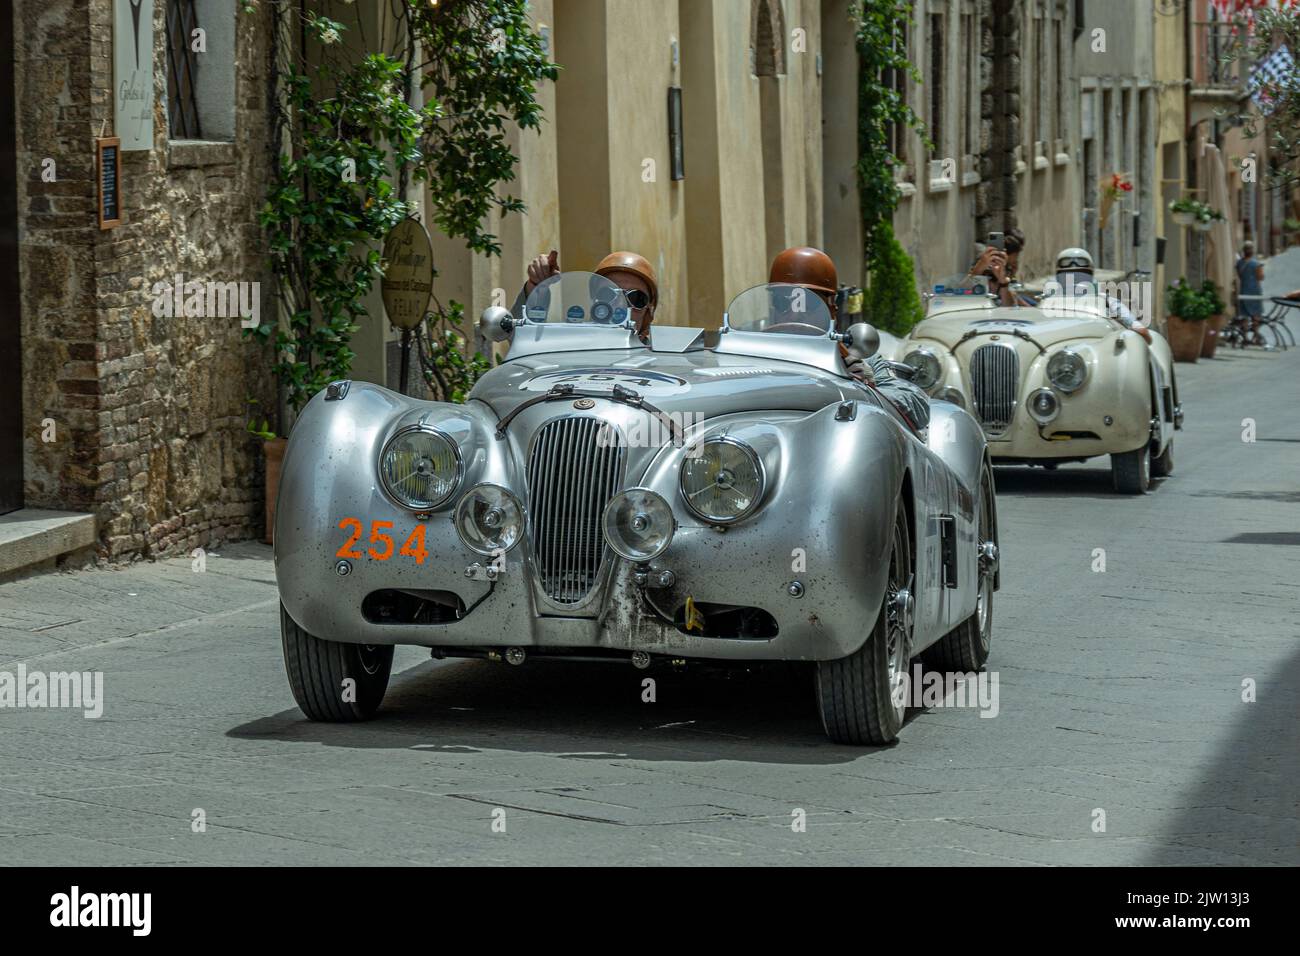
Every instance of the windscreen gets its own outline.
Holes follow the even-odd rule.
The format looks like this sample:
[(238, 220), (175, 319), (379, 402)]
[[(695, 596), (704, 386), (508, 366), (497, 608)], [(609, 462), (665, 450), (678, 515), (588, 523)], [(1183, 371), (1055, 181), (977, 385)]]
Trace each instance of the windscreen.
[(729, 305), (726, 316), (727, 328), (737, 331), (806, 335), (826, 335), (834, 328), (831, 312), (819, 293), (803, 286), (790, 284), (767, 284), (750, 288), (736, 296)]
[(525, 318), (531, 323), (581, 324), (609, 327), (620, 327), (631, 324), (631, 307), (625, 293), (617, 284), (602, 276), (586, 272), (566, 272), (546, 279), (532, 290), (525, 303)]

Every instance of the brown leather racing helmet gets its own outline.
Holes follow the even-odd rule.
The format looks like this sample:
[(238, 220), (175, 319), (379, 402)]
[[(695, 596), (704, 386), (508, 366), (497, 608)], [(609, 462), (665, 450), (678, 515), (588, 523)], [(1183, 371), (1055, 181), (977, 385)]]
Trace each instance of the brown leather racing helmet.
[(638, 254), (626, 251), (619, 251), (611, 253), (601, 260), (594, 271), (599, 275), (610, 277), (612, 273), (625, 272), (637, 275), (648, 284), (650, 292), (650, 304), (651, 308), (657, 305), (658, 290), (656, 277), (653, 268), (645, 258)]
[(787, 283), (799, 285), (834, 296), (838, 290), (837, 273), (833, 262), (827, 254), (818, 249), (804, 246), (788, 248), (777, 255), (772, 263), (769, 278), (769, 283)]

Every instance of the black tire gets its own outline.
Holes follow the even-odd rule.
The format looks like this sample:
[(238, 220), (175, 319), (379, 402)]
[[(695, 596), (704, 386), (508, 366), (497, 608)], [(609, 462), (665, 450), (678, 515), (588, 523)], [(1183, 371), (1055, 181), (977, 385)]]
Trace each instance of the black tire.
[[(966, 673), (982, 671), (988, 659), (991, 644), (995, 566), (988, 557), (981, 555), (978, 561), (977, 606), (973, 614), (923, 653), (922, 658), (927, 667), (937, 671)], [(994, 490), (991, 471), (986, 464), (981, 477), (976, 545), (980, 547), (985, 542), (993, 540)]]
[(1151, 476), (1158, 478), (1165, 478), (1171, 476), (1174, 470), (1173, 443), (1172, 437), (1161, 455), (1152, 459), (1151, 464)]
[[(394, 649), (392, 645), (369, 646), (330, 641), (313, 636), (298, 626), (281, 605), (282, 644), (287, 675), (295, 701), (306, 716), (313, 721), (348, 722), (369, 719), (379, 707), (385, 694), (390, 675)], [(355, 681), (354, 694), (345, 693), (345, 680)]]
[(1151, 457), (1149, 443), (1145, 443), (1134, 451), (1111, 455), (1113, 483), (1116, 491), (1125, 494), (1143, 494), (1150, 488), (1151, 468)]
[[(824, 730), (833, 742), (854, 745), (881, 745), (893, 742), (901, 728), (906, 711), (907, 668), (909, 664), (915, 598), (900, 602), (896, 597), (905, 587), (910, 595), (914, 580), (906, 510), (901, 499), (897, 502), (887, 588), (872, 633), (856, 652), (842, 659), (817, 663), (816, 692)], [(906, 613), (899, 614), (903, 606), (907, 607)]]

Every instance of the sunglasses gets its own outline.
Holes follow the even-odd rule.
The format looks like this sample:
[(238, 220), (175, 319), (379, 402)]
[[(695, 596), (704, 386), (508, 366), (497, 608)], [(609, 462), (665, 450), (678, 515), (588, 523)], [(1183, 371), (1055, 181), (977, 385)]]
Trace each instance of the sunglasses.
[(639, 289), (625, 290), (625, 295), (631, 307), (638, 310), (645, 309), (650, 303), (650, 297), (648, 293)]

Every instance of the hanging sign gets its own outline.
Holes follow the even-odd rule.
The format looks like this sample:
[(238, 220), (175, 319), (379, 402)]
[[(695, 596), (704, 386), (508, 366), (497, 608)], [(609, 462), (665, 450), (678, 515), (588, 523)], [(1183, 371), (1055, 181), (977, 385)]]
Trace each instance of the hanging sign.
[(113, 0), (114, 20), (113, 38), (114, 100), (114, 130), (120, 139), (123, 152), (153, 149), (154, 87), (153, 50), (154, 45), (153, 20), (155, 0)]
[(386, 237), (383, 255), (386, 264), (381, 286), (381, 295), (390, 323), (400, 329), (412, 329), (419, 325), (427, 311), (431, 297), (433, 273), (432, 247), (428, 233), (416, 219), (406, 219), (396, 225)]

